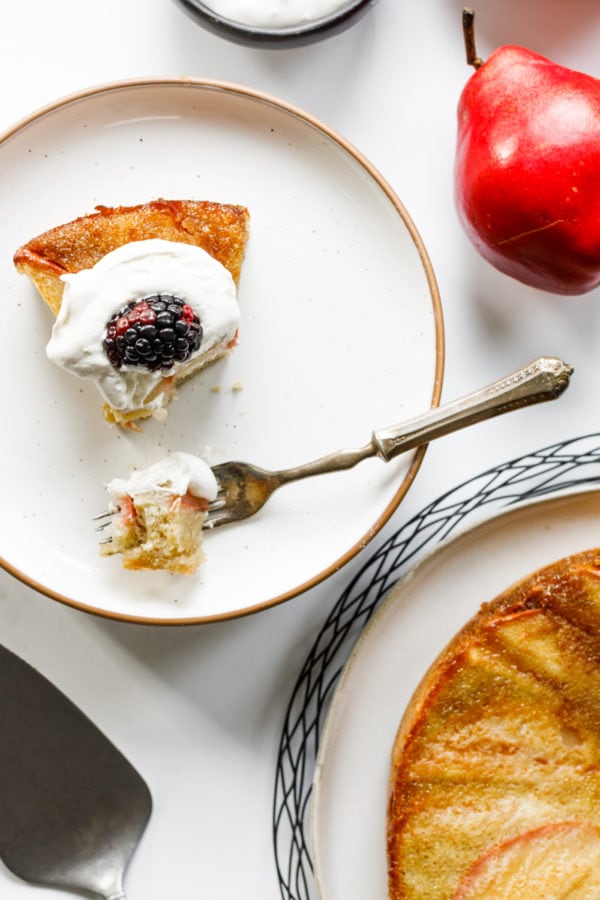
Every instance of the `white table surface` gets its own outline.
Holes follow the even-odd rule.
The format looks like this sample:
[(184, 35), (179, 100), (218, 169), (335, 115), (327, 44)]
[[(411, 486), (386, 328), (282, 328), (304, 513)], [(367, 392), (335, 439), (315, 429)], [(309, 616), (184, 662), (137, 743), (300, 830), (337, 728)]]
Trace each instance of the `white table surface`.
[[(271, 820), (278, 742), (286, 705), (303, 660), (326, 614), (344, 586), (386, 535), (441, 493), (490, 466), (554, 442), (599, 430), (597, 385), (600, 362), (600, 291), (570, 299), (544, 294), (514, 282), (481, 261), (464, 236), (453, 209), (452, 182), (456, 101), (471, 72), (464, 61), (459, 0), (381, 0), (360, 23), (344, 34), (307, 48), (281, 51), (248, 49), (207, 33), (170, 0), (106, 0), (100, 5), (70, 0), (4, 3), (0, 33), (0, 130), (40, 107), (84, 87), (139, 76), (186, 75), (234, 81), (273, 94), (314, 114), (352, 142), (372, 161), (400, 196), (425, 241), (440, 286), (446, 326), (446, 368), (443, 396), (447, 400), (488, 383), (539, 355), (559, 355), (576, 366), (571, 388), (561, 400), (477, 426), (431, 446), (414, 485), (384, 532), (342, 571), (310, 592), (263, 613), (230, 622), (183, 628), (147, 627), (102, 620), (50, 601), (0, 571), (2, 642), (44, 672), (108, 734), (147, 779), (154, 801), (154, 814), (125, 880), (130, 900), (221, 898), (272, 900), (280, 896), (273, 859)], [(600, 2), (594, 0), (481, 0), (476, 5), (479, 54), (485, 57), (499, 44), (520, 44), (600, 78)], [(0, 894), (4, 900), (70, 894), (24, 885), (0, 867)]]

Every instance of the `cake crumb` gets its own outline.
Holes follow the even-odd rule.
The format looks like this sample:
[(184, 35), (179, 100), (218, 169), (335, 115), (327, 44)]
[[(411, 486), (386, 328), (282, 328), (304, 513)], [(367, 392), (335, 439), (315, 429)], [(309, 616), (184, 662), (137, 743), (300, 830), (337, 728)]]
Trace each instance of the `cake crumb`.
[(238, 392), (242, 390), (243, 390), (243, 386), (242, 382), (238, 381), (234, 381), (230, 389), (234, 392)]
[(220, 393), (222, 389), (221, 386), (221, 385), (216, 384), (218, 385), (213, 385), (210, 389), (212, 393)]

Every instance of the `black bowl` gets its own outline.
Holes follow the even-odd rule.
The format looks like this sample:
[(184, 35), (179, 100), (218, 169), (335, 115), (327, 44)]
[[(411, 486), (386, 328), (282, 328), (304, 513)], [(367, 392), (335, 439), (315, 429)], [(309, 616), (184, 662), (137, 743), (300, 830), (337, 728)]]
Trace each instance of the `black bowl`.
[(234, 42), (248, 46), (258, 46), (275, 49), (280, 48), (300, 47), (337, 34), (347, 29), (367, 13), (378, 0), (350, 0), (340, 9), (328, 15), (300, 25), (277, 28), (263, 28), (245, 24), (226, 18), (215, 12), (201, 0), (176, 0), (191, 17), (206, 29)]

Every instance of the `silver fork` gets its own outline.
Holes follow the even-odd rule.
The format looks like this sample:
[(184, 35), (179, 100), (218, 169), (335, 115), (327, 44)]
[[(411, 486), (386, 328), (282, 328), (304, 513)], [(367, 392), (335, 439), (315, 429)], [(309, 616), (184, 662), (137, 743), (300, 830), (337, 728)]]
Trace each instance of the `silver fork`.
[(369, 457), (378, 456), (386, 462), (400, 454), (444, 435), (492, 417), (514, 410), (560, 397), (568, 385), (574, 368), (557, 358), (540, 357), (521, 369), (480, 390), (431, 410), (424, 414), (393, 427), (373, 432), (369, 443), (360, 449), (341, 450), (306, 464), (278, 471), (269, 471), (247, 463), (235, 461), (226, 462), (212, 467), (219, 486), (218, 496), (210, 505), (204, 528), (213, 528), (243, 520), (253, 515), (261, 508), (276, 489), (285, 484), (312, 476), (351, 468)]

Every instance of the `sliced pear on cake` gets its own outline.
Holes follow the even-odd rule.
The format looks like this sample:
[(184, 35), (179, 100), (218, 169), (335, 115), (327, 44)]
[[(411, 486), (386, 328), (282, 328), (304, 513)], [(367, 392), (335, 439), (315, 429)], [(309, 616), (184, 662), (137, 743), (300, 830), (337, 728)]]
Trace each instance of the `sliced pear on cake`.
[(550, 824), (521, 834), (514, 838), (494, 846), (478, 859), (463, 879), (452, 900), (557, 900), (596, 900), (600, 895), (600, 826), (587, 822), (564, 822)]
[(592, 550), (558, 562), (526, 578), (483, 608), (455, 637), (430, 668), (410, 702), (397, 733), (392, 757), (388, 819), (388, 857), (390, 900), (451, 900), (474, 863), (499, 845), (557, 822), (588, 822), (600, 827), (600, 619), (598, 615), (600, 550)]

